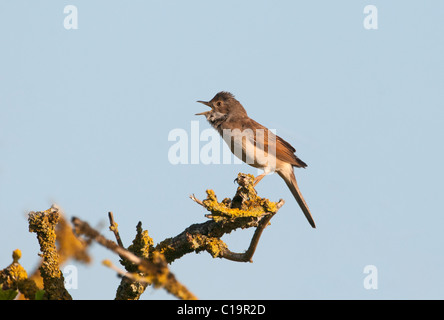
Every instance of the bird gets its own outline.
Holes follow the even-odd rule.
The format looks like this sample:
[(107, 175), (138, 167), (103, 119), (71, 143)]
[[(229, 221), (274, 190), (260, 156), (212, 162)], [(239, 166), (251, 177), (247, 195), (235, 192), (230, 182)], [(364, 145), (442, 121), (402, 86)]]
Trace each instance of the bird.
[(253, 185), (255, 186), (262, 180), (264, 176), (272, 172), (276, 172), (285, 182), (311, 226), (316, 229), (316, 226), (306, 202), (303, 197), (296, 180), (293, 168), (306, 168), (307, 164), (296, 156), (294, 147), (289, 143), (264, 126), (249, 117), (245, 109), (232, 93), (225, 91), (220, 91), (209, 101), (196, 101), (211, 108), (211, 110), (195, 114), (205, 116), (210, 125), (217, 131), (228, 145), (232, 153), (244, 162), (256, 168), (264, 170), (264, 172), (255, 178)]

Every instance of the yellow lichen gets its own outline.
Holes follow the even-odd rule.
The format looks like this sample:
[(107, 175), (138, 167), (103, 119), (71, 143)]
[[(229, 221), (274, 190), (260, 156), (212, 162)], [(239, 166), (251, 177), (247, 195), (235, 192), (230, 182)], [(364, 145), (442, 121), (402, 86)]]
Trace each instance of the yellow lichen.
[(17, 263), (20, 258), (21, 258), (22, 254), (20, 249), (17, 249), (13, 251), (13, 262), (16, 263)]
[(239, 173), (237, 180), (240, 185), (237, 190), (236, 194), (232, 200), (226, 198), (222, 202), (218, 202), (214, 191), (210, 189), (206, 190), (207, 198), (202, 201), (207, 210), (212, 213), (208, 216), (217, 222), (223, 222), (224, 220), (251, 217), (259, 217), (265, 214), (277, 212), (277, 207), (275, 202), (272, 202), (265, 198), (258, 197), (253, 185), (254, 177), (253, 175)]
[(26, 270), (22, 267), (18, 261), (21, 256), (21, 252), (18, 248), (12, 253), (13, 261), (6, 269), (0, 270), (0, 283), (3, 290), (12, 289), (16, 290), (18, 286), (18, 282), (19, 282), (28, 278)]
[(154, 242), (152, 238), (148, 235), (148, 231), (147, 230), (143, 230), (140, 221), (136, 228), (137, 230), (137, 234), (132, 244), (128, 248), (128, 250), (139, 256), (147, 259), (150, 258), (150, 253), (153, 249), (153, 244)]
[[(132, 252), (137, 256), (147, 259), (151, 259), (150, 255), (153, 250), (153, 239), (148, 235), (148, 231), (143, 229), (140, 221), (136, 228), (137, 233), (132, 243), (128, 248), (128, 251)], [(124, 259), (120, 261), (127, 271), (132, 272), (136, 271), (137, 269), (132, 263)]]
[(25, 279), (23, 280), (18, 282), (18, 290), (22, 293), (24, 297), (30, 300), (32, 300), (36, 299), (36, 295), (38, 291), (44, 291), (39, 289), (36, 284), (32, 279)]
[(228, 249), (227, 245), (222, 240), (217, 238), (211, 237), (212, 238), (207, 238), (205, 242), (205, 250), (211, 254), (213, 258), (220, 257), (221, 257), (221, 253), (222, 253), (227, 249)]
[(45, 292), (45, 299), (63, 300), (67, 299), (71, 300), (71, 296), (64, 287), (64, 278), (59, 266), (59, 258), (56, 246), (56, 235), (55, 228), (60, 216), (58, 208), (54, 206), (45, 211), (35, 212), (30, 212), (28, 217), (29, 227), (29, 231), (37, 234), (37, 238), (40, 246), (42, 261), (40, 268), (40, 274), (43, 279), (43, 283)]
[(176, 237), (166, 239), (158, 244), (154, 249), (164, 254), (168, 264), (188, 253), (193, 252), (198, 253), (202, 251), (207, 251), (214, 257), (220, 257), (225, 256), (228, 251), (227, 245), (220, 239), (223, 235), (239, 228), (257, 227), (259, 222), (265, 216), (272, 215), (278, 211), (278, 204), (267, 199), (259, 197), (254, 188), (254, 175), (239, 173), (236, 180), (239, 185), (235, 195), (232, 199), (226, 198), (219, 202), (215, 193), (212, 189), (206, 190), (207, 198), (202, 201), (196, 199), (193, 194), (191, 198), (209, 211), (206, 216), (213, 220), (206, 223), (192, 225)]
[(36, 284), (33, 280), (28, 278), (26, 270), (22, 267), (18, 261), (21, 257), (21, 251), (18, 249), (14, 250), (12, 255), (13, 261), (8, 267), (0, 271), (0, 289), (5, 290), (9, 290), (10, 292), (14, 292), (14, 296), (9, 297), (9, 299), (13, 299), (17, 293), (17, 289), (26, 299), (34, 300), (39, 289)]
[[(140, 295), (145, 291), (146, 285), (155, 280), (151, 279), (147, 279), (141, 283), (142, 280), (146, 275), (138, 269), (138, 266), (125, 259), (121, 259), (120, 262), (125, 268), (132, 275), (131, 279), (127, 277), (123, 278), (118, 288), (116, 295), (116, 299), (121, 300), (132, 300), (139, 299)], [(148, 230), (143, 230), (141, 222), (139, 222), (136, 228), (137, 232), (136, 236), (132, 243), (128, 248), (128, 250), (137, 256), (151, 261), (154, 258), (153, 253), (153, 239), (148, 234)]]

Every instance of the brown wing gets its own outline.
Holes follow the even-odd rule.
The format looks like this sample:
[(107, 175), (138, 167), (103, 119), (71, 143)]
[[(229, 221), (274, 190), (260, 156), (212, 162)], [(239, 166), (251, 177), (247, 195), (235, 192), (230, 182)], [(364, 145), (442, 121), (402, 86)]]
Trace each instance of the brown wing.
[(264, 133), (264, 138), (260, 135), (256, 134), (256, 138), (259, 137), (261, 138), (255, 140), (255, 144), (259, 147), (263, 148), (267, 152), (275, 144), (276, 156), (279, 160), (289, 163), (293, 166), (305, 168), (307, 164), (297, 157), (294, 153), (296, 152), (295, 148), (286, 141), (280, 137), (276, 135), (265, 127), (250, 118), (249, 120), (253, 123), (248, 127), (253, 128), (257, 128), (255, 132), (258, 132), (257, 129), (262, 129)]
[(288, 142), (277, 136), (277, 144), (276, 148), (277, 158), (280, 160), (290, 163), (294, 166), (303, 168), (307, 167), (307, 164), (297, 157), (294, 153), (296, 152), (295, 148), (291, 146)]

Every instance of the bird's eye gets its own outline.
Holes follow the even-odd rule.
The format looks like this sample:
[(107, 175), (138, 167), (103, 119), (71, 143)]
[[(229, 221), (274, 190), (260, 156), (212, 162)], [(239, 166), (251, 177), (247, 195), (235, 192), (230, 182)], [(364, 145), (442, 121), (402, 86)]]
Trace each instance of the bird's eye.
[(215, 104), (219, 107), (221, 106), (221, 102), (219, 101)]

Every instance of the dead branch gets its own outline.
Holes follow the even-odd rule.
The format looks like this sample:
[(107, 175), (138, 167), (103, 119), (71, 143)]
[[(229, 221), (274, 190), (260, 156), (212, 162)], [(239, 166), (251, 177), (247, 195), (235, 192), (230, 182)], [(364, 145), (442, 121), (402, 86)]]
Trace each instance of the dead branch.
[[(43, 280), (45, 299), (71, 299), (63, 284), (63, 276), (59, 268), (60, 263), (72, 257), (78, 260), (86, 262), (90, 260), (85, 249), (90, 242), (95, 241), (119, 255), (121, 264), (125, 267), (125, 271), (113, 265), (109, 260), (103, 263), (124, 277), (117, 290), (116, 299), (138, 299), (148, 285), (161, 288), (181, 299), (197, 299), (188, 289), (178, 281), (168, 268), (168, 264), (188, 253), (206, 251), (213, 256), (239, 262), (251, 262), (264, 229), (269, 225), (272, 218), (283, 205), (284, 201), (273, 202), (258, 196), (253, 186), (254, 176), (240, 173), (235, 180), (239, 185), (233, 199), (226, 198), (219, 203), (213, 190), (206, 190), (207, 198), (201, 201), (193, 194), (189, 198), (210, 212), (204, 216), (211, 220), (201, 223), (191, 225), (178, 235), (164, 240), (154, 246), (152, 238), (148, 236), (148, 231), (142, 229), (141, 222), (137, 225), (137, 234), (131, 245), (125, 250), (112, 212), (107, 213), (110, 224), (109, 228), (114, 234), (116, 242), (106, 238), (88, 224), (76, 217), (71, 218), (76, 236), (65, 230), (70, 229), (67, 223), (62, 220), (56, 230), (56, 226), (61, 217), (58, 207), (54, 206), (44, 212), (29, 212), (29, 229), (37, 234), (42, 253), (42, 263), (39, 271)], [(243, 229), (252, 227), (256, 228), (247, 250), (243, 253), (232, 252), (220, 237), (239, 228)], [(24, 278), (14, 282), (14, 278), (7, 278), (10, 273), (7, 268), (2, 271), (2, 282), (4, 287), (6, 282), (19, 290), (29, 299), (33, 298), (39, 286), (32, 279)], [(58, 254), (55, 244), (56, 236), (58, 237), (62, 254)], [(16, 259), (10, 267), (20, 267)], [(82, 235), (85, 239), (80, 239), (77, 235)]]
[(72, 298), (64, 286), (64, 278), (59, 266), (59, 257), (56, 246), (56, 237), (55, 228), (60, 216), (58, 208), (54, 206), (45, 211), (30, 212), (28, 217), (29, 225), (29, 231), (37, 234), (37, 238), (40, 246), (42, 261), (41, 267), (39, 268), (41, 276), (42, 276), (46, 299), (57, 300), (71, 300)]
[[(145, 290), (148, 284), (148, 281), (137, 281), (137, 279), (145, 278), (147, 276), (137, 268), (139, 267), (134, 264), (122, 257), (121, 258), (120, 263), (124, 266), (127, 273), (127, 275), (123, 277), (117, 289), (115, 300), (138, 300), (140, 296)], [(152, 252), (154, 250), (153, 245), (153, 239), (148, 235), (148, 231), (142, 229), (142, 224), (140, 221), (136, 227), (136, 235), (131, 245), (127, 249), (137, 256), (145, 259), (152, 260), (153, 255)]]
[(152, 262), (139, 257), (127, 250), (121, 247), (113, 241), (107, 239), (96, 230), (90, 227), (88, 223), (81, 220), (73, 216), (72, 220), (75, 230), (78, 235), (83, 235), (93, 240), (127, 260), (135, 264), (139, 267), (139, 270), (146, 274), (146, 278), (150, 284), (152, 284), (156, 287), (164, 287), (168, 292), (181, 299), (197, 299), (186, 287), (181, 284), (169, 270), (163, 255), (157, 252), (152, 256)]
[(108, 215), (110, 223), (109, 229), (114, 233), (116, 240), (119, 246), (124, 247), (120, 235), (118, 231), (118, 225), (114, 220), (113, 214), (110, 210), (110, 212), (108, 212)]
[(28, 277), (26, 270), (22, 267), (18, 260), (21, 258), (21, 251), (18, 249), (14, 250), (12, 255), (13, 261), (9, 266), (2, 270), (0, 270), (0, 291), (3, 293), (2, 298), (5, 299), (4, 293), (9, 291), (9, 299), (17, 298), (17, 294), (21, 294), (24, 297), (30, 300), (34, 300), (39, 289), (34, 281)]
[[(169, 238), (159, 243), (155, 248), (164, 254), (168, 262), (170, 263), (188, 253), (193, 252), (207, 251), (214, 257), (225, 258), (233, 261), (246, 262), (251, 262), (262, 232), (268, 225), (271, 219), (284, 204), (284, 200), (275, 203), (263, 198), (258, 197), (256, 192), (253, 186), (254, 176), (240, 173), (235, 181), (239, 184), (237, 191), (233, 199), (225, 199), (221, 202), (218, 202), (213, 190), (207, 190), (207, 199), (200, 201), (194, 194), (190, 196), (192, 200), (202, 206), (211, 213), (205, 216), (213, 220), (198, 224), (194, 224), (187, 228), (181, 233), (173, 238)], [(256, 229), (248, 249), (245, 253), (235, 253), (229, 250), (227, 246), (220, 238), (225, 234), (239, 228), (243, 229), (251, 227), (256, 227)]]

